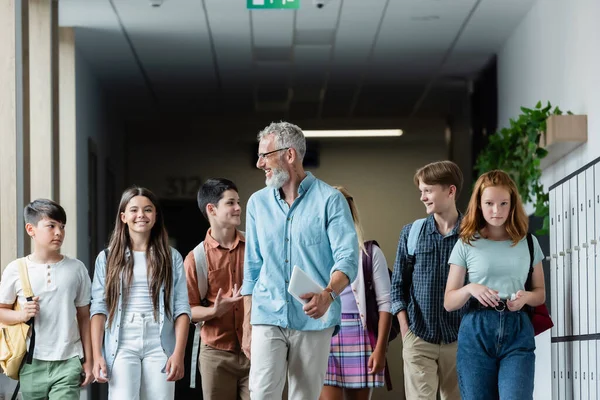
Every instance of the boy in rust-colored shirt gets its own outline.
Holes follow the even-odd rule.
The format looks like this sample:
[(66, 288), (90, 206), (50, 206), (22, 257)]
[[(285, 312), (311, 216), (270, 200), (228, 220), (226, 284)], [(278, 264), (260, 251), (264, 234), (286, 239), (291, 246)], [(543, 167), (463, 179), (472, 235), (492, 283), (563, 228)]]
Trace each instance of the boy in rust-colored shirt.
[(250, 399), (248, 381), (250, 362), (241, 349), (243, 332), (244, 306), (239, 292), (242, 284), (245, 243), (244, 235), (239, 230), (241, 210), (237, 188), (233, 182), (220, 178), (207, 180), (200, 188), (198, 194), (198, 204), (201, 211), (210, 223), (210, 227), (203, 242), (188, 254), (184, 262), (188, 288), (189, 301), (192, 311), (192, 321), (201, 326), (201, 339), (199, 360), (204, 400), (225, 400)]

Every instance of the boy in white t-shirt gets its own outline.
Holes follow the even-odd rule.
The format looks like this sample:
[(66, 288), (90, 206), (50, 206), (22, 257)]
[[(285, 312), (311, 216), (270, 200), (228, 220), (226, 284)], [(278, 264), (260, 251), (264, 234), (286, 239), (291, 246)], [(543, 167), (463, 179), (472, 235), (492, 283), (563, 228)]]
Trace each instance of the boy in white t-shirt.
[[(0, 323), (8, 325), (25, 322), (34, 317), (35, 341), (32, 364), (24, 363), (19, 374), (22, 395), (24, 400), (43, 399), (75, 400), (80, 398), (80, 387), (89, 384), (93, 379), (92, 368), (93, 364), (91, 347), (89, 310), (91, 283), (86, 267), (81, 261), (61, 255), (60, 250), (65, 234), (66, 214), (63, 208), (52, 200), (37, 199), (26, 206), (24, 212), (26, 233), (34, 240), (35, 250), (25, 258), (34, 298), (28, 302), (24, 296), (19, 275), (19, 260), (12, 261), (4, 270), (0, 284)], [(19, 311), (12, 310), (15, 300), (19, 301), (24, 308)]]

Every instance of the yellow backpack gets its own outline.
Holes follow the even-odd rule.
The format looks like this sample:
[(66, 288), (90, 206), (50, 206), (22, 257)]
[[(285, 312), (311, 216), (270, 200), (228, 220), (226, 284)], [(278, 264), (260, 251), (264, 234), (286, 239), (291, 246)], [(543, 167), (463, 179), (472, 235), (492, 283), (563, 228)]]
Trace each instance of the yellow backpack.
[[(34, 338), (33, 325), (34, 318), (32, 318), (26, 323), (19, 323), (12, 325), (0, 325), (0, 367), (5, 375), (12, 379), (19, 380), (19, 372), (27, 352), (27, 338), (31, 326), (32, 336), (30, 343), (31, 350), (33, 351), (35, 336)], [(29, 301), (33, 296), (28, 274), (26, 260), (23, 258), (17, 260), (22, 288), (25, 296)], [(17, 298), (13, 307), (14, 310), (20, 310), (21, 308)]]

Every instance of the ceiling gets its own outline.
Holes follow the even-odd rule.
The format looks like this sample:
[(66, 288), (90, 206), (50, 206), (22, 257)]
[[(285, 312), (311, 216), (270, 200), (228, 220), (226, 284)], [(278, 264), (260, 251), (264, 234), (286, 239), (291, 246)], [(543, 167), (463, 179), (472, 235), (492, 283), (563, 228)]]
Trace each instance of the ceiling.
[(473, 78), (499, 49), (530, 8), (535, 0), (325, 0), (326, 5), (319, 9), (309, 0), (301, 0), (300, 10), (246, 10), (246, 0), (163, 0), (161, 7), (152, 7), (149, 0), (59, 0), (59, 25), (76, 27), (76, 41), (79, 51), (91, 66), (110, 99), (125, 114), (138, 116), (164, 114), (222, 115), (279, 114), (287, 118), (409, 117), (438, 116), (451, 112), (456, 105), (456, 96), (466, 95), (468, 80)]

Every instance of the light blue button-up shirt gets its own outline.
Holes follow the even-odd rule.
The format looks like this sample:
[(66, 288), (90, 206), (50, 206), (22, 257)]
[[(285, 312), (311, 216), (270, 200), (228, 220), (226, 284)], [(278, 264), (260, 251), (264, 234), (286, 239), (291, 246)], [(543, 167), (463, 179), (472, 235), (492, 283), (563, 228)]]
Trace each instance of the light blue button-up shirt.
[[(173, 286), (171, 292), (171, 317), (165, 312), (164, 287), (161, 288), (161, 294), (159, 298), (159, 318), (161, 345), (168, 358), (173, 354), (176, 342), (174, 322), (179, 315), (186, 314), (191, 318), (191, 311), (188, 300), (187, 287), (182, 257), (177, 250), (171, 248), (173, 275)], [(90, 312), (92, 318), (95, 314), (103, 314), (108, 318), (108, 310), (105, 297), (106, 265), (106, 256), (104, 250), (96, 257), (94, 278), (92, 285), (92, 296)], [(122, 307), (122, 295), (120, 294), (114, 320), (110, 328), (108, 326), (108, 319), (105, 328), (103, 348), (103, 353), (107, 366), (109, 379), (119, 344), (119, 335), (123, 312)], [(128, 250), (125, 256), (129, 256)]]
[(242, 295), (252, 295), (251, 324), (264, 324), (305, 331), (326, 329), (333, 326), (338, 327), (340, 323), (341, 304), (339, 298), (332, 303), (327, 314), (318, 320), (308, 317), (303, 310), (303, 305), (291, 296), (287, 291), (294, 264), (303, 269), (309, 276), (323, 287), (327, 286), (334, 271), (342, 271), (351, 282), (356, 278), (358, 267), (358, 241), (350, 209), (342, 193), (316, 178), (309, 171), (297, 190), (299, 195), (290, 208), (278, 191), (267, 187), (253, 194), (247, 203), (246, 242)]

